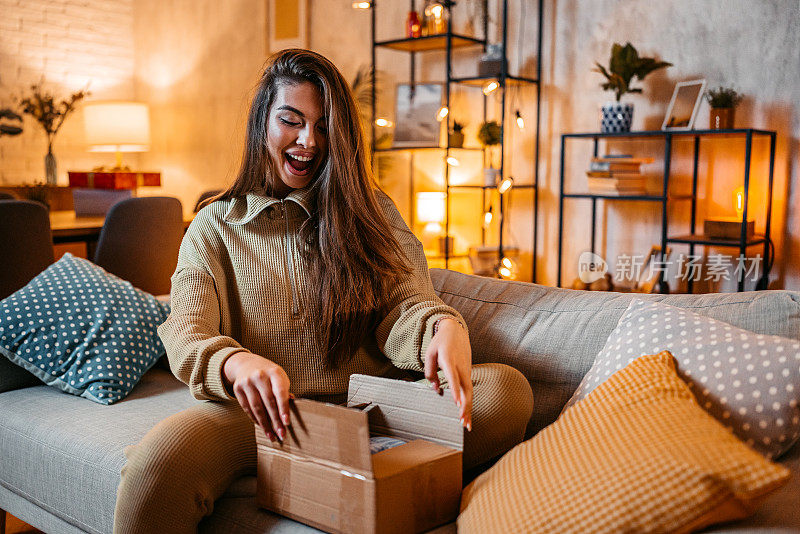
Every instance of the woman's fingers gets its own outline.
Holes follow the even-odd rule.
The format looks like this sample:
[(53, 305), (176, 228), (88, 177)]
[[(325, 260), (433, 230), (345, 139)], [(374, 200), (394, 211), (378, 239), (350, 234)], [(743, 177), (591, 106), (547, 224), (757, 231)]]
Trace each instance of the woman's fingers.
[(264, 382), (260, 381), (256, 383), (260, 398), (268, 414), (272, 427), (275, 431), (279, 439), (283, 440), (285, 436), (285, 428), (282, 422), (276, 399), (273, 391), (272, 384), (268, 381)]
[(249, 414), (255, 419), (255, 423), (261, 426), (268, 438), (273, 441), (276, 439), (270, 419), (267, 413), (263, 402), (257, 389), (251, 386), (241, 386), (237, 394), (237, 398), (243, 397), (247, 406), (241, 403), (245, 410)]
[(289, 393), (287, 385), (281, 384), (273, 384), (273, 393), (275, 396), (281, 421), (284, 426), (288, 426), (291, 424), (290, 415), (290, 407), (289, 403), (290, 395), (293, 399), (293, 396)]
[(438, 367), (439, 369), (437, 354), (429, 349), (428, 353), (426, 355), (424, 371), (425, 370), (425, 378), (431, 383), (432, 387), (439, 395), (443, 395), (438, 375)]
[(471, 415), (473, 403), (473, 390), (472, 385), (471, 372), (465, 369), (461, 374), (461, 383), (463, 384), (462, 391), (462, 416), (464, 419), (466, 428), (471, 431), (472, 425), (472, 420)]

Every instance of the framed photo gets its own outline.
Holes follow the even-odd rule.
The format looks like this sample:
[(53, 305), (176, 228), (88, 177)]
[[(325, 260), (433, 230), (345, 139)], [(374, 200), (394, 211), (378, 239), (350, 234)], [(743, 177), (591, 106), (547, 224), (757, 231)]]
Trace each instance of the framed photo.
[(671, 252), (671, 247), (666, 247), (666, 254), (662, 256), (660, 246), (654, 245), (646, 257), (633, 289), (633, 292), (644, 293), (656, 293), (658, 288), (658, 283), (662, 270), (655, 265), (656, 262), (667, 262)]
[(705, 92), (706, 81), (704, 79), (690, 81), (678, 82), (675, 87), (662, 126), (662, 130), (691, 130), (698, 112), (702, 98)]
[(309, 17), (310, 13), (309, 0), (268, 0), (268, 53), (273, 53), (286, 48), (307, 48), (309, 41)]
[(393, 147), (438, 147), (441, 128), (441, 124), (437, 119), (437, 114), (442, 105), (443, 89), (442, 84), (397, 84), (395, 126), (393, 141)]

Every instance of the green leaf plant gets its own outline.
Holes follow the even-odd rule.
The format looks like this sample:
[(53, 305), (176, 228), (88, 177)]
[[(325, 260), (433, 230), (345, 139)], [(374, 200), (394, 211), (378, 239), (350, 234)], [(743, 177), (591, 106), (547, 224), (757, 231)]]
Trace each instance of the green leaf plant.
[(628, 42), (624, 46), (615, 42), (612, 47), (608, 68), (595, 61), (596, 68), (592, 70), (601, 73), (607, 80), (600, 86), (605, 90), (614, 91), (618, 102), (625, 93), (642, 93), (642, 89), (630, 87), (634, 77), (641, 82), (647, 75), (656, 70), (673, 65), (669, 62), (661, 61), (648, 57), (640, 57), (637, 50)]

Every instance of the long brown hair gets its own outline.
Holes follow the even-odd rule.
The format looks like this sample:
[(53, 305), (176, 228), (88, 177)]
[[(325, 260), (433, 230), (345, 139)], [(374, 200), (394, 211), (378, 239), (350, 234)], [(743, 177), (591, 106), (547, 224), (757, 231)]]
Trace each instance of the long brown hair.
[(399, 278), (411, 272), (406, 256), (394, 236), (389, 222), (379, 204), (375, 192), (377, 187), (369, 164), (363, 126), (350, 87), (334, 64), (320, 54), (302, 49), (287, 49), (275, 54), (268, 60), (251, 105), (248, 119), (244, 155), (237, 178), (230, 188), (213, 200), (218, 200), (242, 196), (249, 192), (265, 189), (271, 195), (276, 181), (280, 179), (273, 170), (267, 147), (267, 120), (279, 85), (309, 82), (318, 88), (322, 96), (328, 131), (328, 152), (326, 160), (309, 186), (316, 201), (311, 208), (311, 216), (300, 227), (300, 243), (310, 244), (300, 248), (310, 267), (309, 280), (317, 286), (308, 305), (310, 324), (319, 325), (320, 341), (328, 364), (335, 367), (348, 360), (389, 310), (387, 300)]

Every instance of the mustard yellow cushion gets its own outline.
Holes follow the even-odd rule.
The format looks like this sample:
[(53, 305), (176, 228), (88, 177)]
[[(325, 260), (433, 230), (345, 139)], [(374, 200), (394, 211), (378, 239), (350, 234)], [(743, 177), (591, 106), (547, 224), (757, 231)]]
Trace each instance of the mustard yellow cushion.
[(458, 523), (459, 533), (584, 532), (689, 532), (714, 523), (746, 517), (762, 497), (786, 483), (790, 470), (769, 461), (745, 445), (699, 406), (685, 383), (677, 376), (674, 358), (667, 352), (640, 357), (619, 371), (530, 440), (518, 445), (465, 489)]

